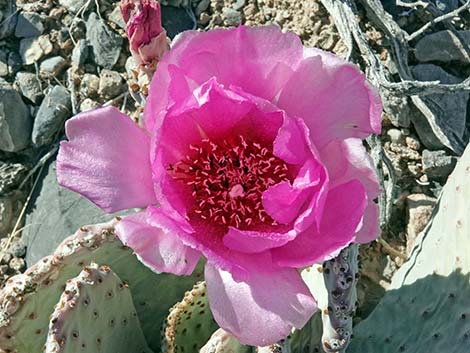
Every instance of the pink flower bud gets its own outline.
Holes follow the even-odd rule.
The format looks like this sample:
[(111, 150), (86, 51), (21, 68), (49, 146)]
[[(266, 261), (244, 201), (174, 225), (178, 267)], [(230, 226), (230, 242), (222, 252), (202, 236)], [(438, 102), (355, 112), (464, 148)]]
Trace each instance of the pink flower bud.
[(169, 44), (165, 30), (162, 26), (161, 17), (161, 11), (160, 4), (155, 0), (122, 0), (120, 7), (123, 18), (126, 23), (126, 31), (130, 44), (130, 50), (137, 64), (144, 66), (153, 67), (156, 65), (164, 53), (169, 50)]

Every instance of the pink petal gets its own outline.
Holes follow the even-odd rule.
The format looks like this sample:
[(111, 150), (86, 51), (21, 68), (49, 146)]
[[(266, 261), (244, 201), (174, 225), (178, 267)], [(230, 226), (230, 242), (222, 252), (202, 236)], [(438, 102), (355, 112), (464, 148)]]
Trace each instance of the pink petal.
[(151, 269), (156, 272), (166, 272), (173, 273), (177, 275), (190, 275), (199, 261), (200, 253), (183, 244), (183, 242), (175, 235), (162, 228), (155, 227), (150, 225), (147, 220), (147, 213), (144, 210), (126, 217), (116, 225), (116, 232), (121, 241), (132, 249), (142, 263)]
[(378, 208), (374, 201), (381, 193), (380, 187), (372, 160), (366, 151), (360, 139), (349, 138), (343, 141), (333, 141), (326, 145), (320, 152), (321, 157), (323, 162), (329, 171), (332, 187), (342, 184), (354, 179), (359, 180), (365, 188), (367, 195), (368, 202), (364, 213), (364, 217), (361, 228), (357, 232), (355, 241), (363, 243), (369, 242), (377, 237), (379, 233), (378, 216)]
[(296, 232), (293, 230), (283, 233), (254, 231), (240, 230), (230, 226), (228, 232), (224, 235), (223, 240), (224, 245), (233, 250), (245, 253), (258, 253), (281, 246), (295, 238)]
[(292, 241), (282, 247), (274, 249), (272, 251), (274, 261), (281, 266), (298, 267), (308, 266), (314, 263), (323, 261), (334, 256), (340, 250), (353, 241), (356, 230), (362, 219), (367, 199), (363, 185), (358, 180), (352, 180), (329, 191), (325, 206), (321, 223), (319, 230), (314, 226), (299, 235)]
[(127, 116), (123, 114), (113, 107), (107, 107), (79, 114), (66, 122), (66, 133), (69, 141), (62, 141), (57, 159), (57, 176), (60, 185), (79, 193), (107, 212), (114, 212), (120, 210), (138, 207), (144, 207), (155, 202), (149, 155), (150, 149), (150, 140), (144, 131)]
[(357, 67), (316, 49), (305, 50), (306, 56), (289, 80), (284, 86), (279, 96), (277, 105), (284, 110), (291, 116), (298, 116), (304, 119), (310, 131), (311, 137), (315, 145), (319, 148), (323, 146), (331, 140), (352, 137), (364, 138), (372, 133), (380, 133), (381, 123), (381, 105), (379, 96), (365, 81), (365, 77)]
[(184, 71), (185, 75), (200, 85), (213, 77), (227, 87), (231, 85), (240, 87), (246, 92), (271, 101), (277, 94), (292, 73), (293, 69), (302, 58), (302, 46), (298, 37), (292, 33), (282, 33), (280, 29), (275, 26), (253, 27), (242, 26), (232, 29), (218, 29), (207, 32), (188, 31), (183, 33), (173, 45), (171, 50), (162, 58), (151, 85), (148, 103), (145, 112), (145, 121), (147, 127), (151, 132), (161, 117), (157, 112), (164, 111), (169, 101), (165, 92), (168, 87), (168, 75), (166, 71), (167, 65), (174, 64)]
[(275, 343), (288, 335), (293, 327), (302, 328), (316, 310), (316, 304), (308, 289), (296, 269), (278, 268), (272, 267), (268, 264), (256, 264), (251, 268), (250, 277), (246, 282), (236, 282), (228, 272), (218, 269), (210, 264), (206, 264), (205, 277), (207, 284), (209, 301), (212, 313), (219, 326), (233, 335), (244, 344), (264, 346)]

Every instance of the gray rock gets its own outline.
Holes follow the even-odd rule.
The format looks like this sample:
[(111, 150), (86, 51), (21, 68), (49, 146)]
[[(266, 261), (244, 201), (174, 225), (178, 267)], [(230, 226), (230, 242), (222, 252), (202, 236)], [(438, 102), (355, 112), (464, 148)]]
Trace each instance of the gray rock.
[(467, 49), (470, 45), (470, 30), (464, 31), (457, 31), (456, 34), (448, 30), (444, 30), (427, 35), (420, 40), (418, 42), (415, 47), (415, 55), (418, 61), (423, 62), (438, 61), (446, 63), (453, 61), (457, 61), (466, 64), (470, 64), (470, 53)]
[(29, 145), (32, 121), (29, 110), (22, 100), (19, 94), (11, 87), (9, 83), (2, 79), (0, 79), (0, 150), (11, 152), (19, 151)]
[(32, 12), (23, 12), (18, 15), (18, 19), (15, 32), (15, 36), (19, 38), (30, 37), (35, 37), (41, 35), (44, 31), (44, 26), (42, 22), (42, 18), (39, 14)]
[(3, 233), (9, 229), (13, 220), (13, 206), (11, 200), (7, 197), (0, 197), (0, 236), (1, 238), (4, 234)]
[(444, 150), (434, 151), (424, 150), (422, 156), (423, 171), (427, 174), (429, 178), (440, 179), (448, 177), (453, 170), (457, 162), (457, 157), (447, 155)]
[(392, 128), (387, 131), (387, 134), (390, 138), (391, 142), (398, 144), (403, 144), (404, 140), (405, 142), (404, 136), (401, 130)]
[(80, 112), (83, 112), (91, 110), (99, 107), (101, 105), (97, 102), (96, 102), (89, 98), (85, 98), (80, 104)]
[(51, 42), (48, 35), (44, 35), (37, 37), (25, 38), (20, 41), (20, 47), (19, 52), (21, 56), (24, 65), (29, 65), (33, 64), (41, 59), (42, 57), (51, 53), (53, 49), (53, 46)]
[(244, 0), (237, 0), (233, 6), (232, 6), (234, 10), (238, 10), (237, 11), (242, 9), (245, 5), (246, 1)]
[(210, 0), (201, 0), (197, 6), (195, 12), (195, 13), (198, 18), (201, 14), (202, 13), (206, 11), (210, 4)]
[[(439, 149), (445, 146), (456, 152), (464, 145), (463, 141), (466, 119), (466, 108), (470, 93), (463, 92), (459, 93), (435, 94), (420, 97), (426, 106), (426, 114), (433, 117), (438, 129), (445, 135), (445, 139), (434, 131), (435, 126), (430, 133), (431, 126), (422, 114), (412, 114), (411, 119), (420, 138), (426, 147), (433, 149)], [(447, 84), (460, 83), (460, 79), (448, 73), (438, 66), (431, 64), (422, 64), (412, 67), (412, 73), (417, 80), (422, 81), (429, 81), (438, 80), (442, 83)]]
[(40, 67), (40, 72), (42, 75), (49, 76), (58, 76), (67, 65), (67, 61), (62, 57), (60, 56), (56, 56), (54, 57), (48, 58), (41, 62)]
[(231, 8), (225, 8), (223, 12), (227, 25), (232, 26), (237, 26), (240, 24), (241, 24), (242, 19), (241, 17), (241, 13)]
[(29, 265), (33, 264), (43, 257), (52, 253), (61, 241), (69, 235), (74, 233), (80, 226), (107, 221), (113, 217), (105, 213), (83, 197), (58, 185), (55, 168), (55, 162), (52, 162), (45, 170), (36, 192), (34, 194), (26, 215), (25, 223), (28, 225), (23, 232), (23, 239), (27, 246), (27, 251), (26, 260)]
[(412, 194), (406, 197), (406, 203), (408, 212), (407, 217), (408, 222), (406, 230), (407, 248), (407, 254), (410, 254), (419, 235), (424, 229), (431, 218), (432, 212), (436, 203), (436, 199), (423, 194)]
[(104, 69), (101, 72), (100, 76), (98, 94), (103, 97), (108, 99), (115, 97), (122, 92), (125, 88), (121, 75), (120, 76), (119, 72)]
[(43, 96), (42, 89), (39, 81), (35, 74), (28, 72), (18, 72), (16, 76), (16, 80), (15, 81), (19, 88), (23, 96), (28, 99), (35, 104), (38, 104)]
[(9, 72), (8, 67), (8, 55), (4, 51), (0, 51), (0, 77), (4, 77), (8, 75)]
[(34, 146), (39, 147), (51, 142), (53, 141), (54, 136), (61, 127), (66, 119), (71, 116), (71, 101), (69, 93), (64, 87), (58, 85), (53, 87), (51, 91), (47, 94), (39, 108), (34, 122), (32, 134), (32, 141)]
[(0, 194), (5, 194), (13, 190), (19, 185), (23, 178), (27, 170), (25, 166), (19, 163), (10, 164), (6, 163), (0, 161)]
[(22, 61), (21, 57), (18, 53), (14, 52), (10, 52), (8, 55), (8, 72), (10, 75), (14, 75), (21, 69), (22, 65)]
[(172, 39), (178, 34), (186, 30), (196, 29), (197, 24), (196, 19), (194, 15), (190, 6), (184, 5), (184, 7), (174, 7), (178, 5), (170, 4), (173, 6), (161, 6), (162, 14), (162, 26), (166, 29), (168, 37)]
[(9, 267), (14, 271), (16, 272), (20, 272), (24, 270), (26, 268), (26, 264), (24, 259), (15, 257), (13, 257), (9, 263)]
[(26, 254), (26, 244), (20, 239), (15, 239), (17, 240), (13, 240), (8, 248), (8, 252), (14, 257), (24, 257)]
[(103, 68), (110, 69), (115, 65), (119, 58), (123, 41), (121, 37), (110, 29), (95, 13), (91, 13), (86, 23), (87, 33), (87, 39), (92, 49), (93, 58), (95, 63)]
[(15, 29), (18, 17), (17, 13), (16, 4), (16, 0), (4, 0), (0, 2), (0, 39), (6, 38), (12, 35)]
[[(87, 0), (59, 0), (59, 4), (64, 7), (70, 12), (75, 14), (76, 13), (83, 7), (84, 7), (87, 2)], [(91, 4), (93, 3), (92, 1)]]
[(72, 52), (71, 60), (74, 65), (78, 66), (82, 66), (85, 62), (88, 56), (89, 50), (86, 40), (82, 39), (77, 42), (77, 43)]
[(126, 29), (126, 23), (125, 23), (120, 10), (119, 6), (116, 6), (113, 11), (109, 13), (108, 18), (108, 20), (114, 23), (119, 27), (124, 30)]
[(434, 0), (430, 1), (433, 2), (438, 9), (444, 13), (447, 13), (456, 9), (459, 5), (459, 0)]

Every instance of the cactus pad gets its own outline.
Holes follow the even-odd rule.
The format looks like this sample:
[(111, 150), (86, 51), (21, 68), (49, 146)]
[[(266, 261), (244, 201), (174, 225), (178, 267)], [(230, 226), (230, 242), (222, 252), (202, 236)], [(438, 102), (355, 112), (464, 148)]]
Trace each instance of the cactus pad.
[(187, 291), (182, 301), (174, 305), (169, 314), (163, 328), (163, 347), (162, 351), (165, 353), (179, 353), (198, 352), (201, 347), (205, 344), (212, 334), (218, 327), (214, 320), (208, 303), (206, 282), (200, 282), (195, 285), (191, 291)]
[(114, 227), (119, 220), (114, 220), (108, 223), (83, 227), (75, 234), (64, 240), (53, 255), (42, 259), (23, 274), (10, 278), (0, 293), (0, 346), (5, 350), (15, 351), (19, 353), (40, 353), (46, 340), (49, 318), (65, 287), (66, 281), (75, 277), (82, 271), (83, 267), (91, 262), (107, 265), (130, 287), (138, 317), (149, 347), (157, 353), (160, 348), (160, 338), (157, 334), (170, 307), (181, 298), (186, 290), (202, 277), (201, 267), (195, 270), (194, 276), (180, 277), (167, 274), (155, 274), (140, 263), (130, 249), (123, 246), (114, 233)]
[(95, 264), (86, 267), (77, 277), (67, 282), (66, 288), (61, 297), (51, 317), (47, 339), (44, 353), (94, 353), (98, 352), (107, 353), (151, 353), (146, 344), (134, 306), (128, 285), (124, 283), (106, 266), (99, 267)]
[(372, 314), (355, 328), (355, 336), (347, 353), (388, 353), (397, 352), (430, 353), (458, 353), (469, 352), (470, 342), (470, 169), (470, 148), (468, 146), (444, 188), (430, 224), (422, 233), (409, 259), (395, 274), (389, 289)]

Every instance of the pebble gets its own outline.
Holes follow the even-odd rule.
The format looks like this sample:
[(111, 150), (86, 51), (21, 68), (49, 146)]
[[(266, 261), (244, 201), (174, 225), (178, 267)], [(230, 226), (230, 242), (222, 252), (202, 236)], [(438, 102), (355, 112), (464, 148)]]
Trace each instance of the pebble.
[(17, 12), (16, 4), (16, 0), (2, 0), (0, 3), (0, 40), (11, 36), (15, 30), (16, 25), (18, 17)]
[(15, 81), (19, 88), (23, 96), (28, 99), (35, 104), (38, 104), (43, 96), (42, 88), (38, 79), (35, 74), (28, 72), (18, 72)]
[(56, 76), (60, 74), (65, 68), (67, 66), (67, 62), (63, 57), (59, 56), (55, 56), (55, 57), (48, 58), (41, 62), (40, 67), (40, 71), (41, 75), (48, 76)]
[(425, 227), (429, 221), (434, 207), (436, 203), (436, 199), (428, 196), (424, 194), (412, 194), (406, 197), (406, 203), (408, 211), (408, 220), (406, 238), (407, 236), (407, 253), (409, 254), (413, 248), (416, 240), (419, 234)]
[(392, 128), (387, 131), (387, 135), (389, 136), (392, 143), (401, 144), (404, 142), (404, 136), (402, 132), (398, 129), (396, 129)]
[(202, 13), (206, 11), (210, 4), (210, 0), (201, 0), (197, 6), (195, 12), (196, 16), (200, 16)]
[(26, 266), (25, 260), (22, 258), (13, 257), (9, 263), (9, 267), (13, 270), (17, 272), (20, 272), (24, 270)]
[(234, 10), (240, 10), (245, 6), (245, 2), (247, 1), (244, 0), (237, 0), (233, 6), (232, 6)]
[(112, 22), (122, 29), (125, 30), (126, 28), (126, 23), (125, 23), (120, 10), (119, 6), (116, 6), (113, 11), (109, 13), (108, 18), (108, 20)]
[(457, 157), (447, 155), (445, 151), (443, 150), (434, 151), (424, 150), (422, 154), (422, 158), (423, 170), (431, 179), (435, 178), (437, 179), (446, 178), (450, 175), (454, 168), (457, 162)]
[(95, 63), (103, 68), (110, 69), (115, 65), (119, 58), (123, 41), (121, 37), (110, 29), (95, 13), (91, 13), (86, 23), (87, 33), (86, 33), (88, 42), (92, 49), (93, 58)]
[(0, 194), (5, 194), (11, 191), (17, 187), (22, 180), (27, 170), (25, 166), (19, 163), (7, 163), (0, 161)]
[(242, 20), (241, 13), (231, 8), (225, 8), (223, 12), (223, 13), (225, 17), (225, 21), (228, 26), (236, 26), (240, 25)]
[(59, 4), (64, 7), (70, 12), (75, 14), (76, 13), (82, 8), (84, 7), (87, 2), (87, 0), (59, 0)]
[(82, 39), (77, 42), (77, 43), (72, 52), (71, 60), (74, 65), (78, 66), (82, 66), (85, 62), (88, 56), (89, 50), (86, 40)]
[(416, 137), (412, 136), (408, 136), (405, 138), (405, 142), (408, 147), (416, 151), (417, 151), (421, 148), (419, 140)]
[(8, 70), (8, 56), (6, 52), (2, 51), (0, 51), (0, 77), (4, 77), (8, 75), (9, 71)]
[(101, 71), (99, 83), (98, 94), (103, 97), (108, 99), (113, 98), (123, 91), (124, 87), (122, 78), (119, 72), (104, 69)]
[(13, 220), (13, 208), (11, 200), (7, 197), (0, 197), (0, 238), (4, 232), (10, 228), (12, 220)]
[(8, 252), (14, 257), (24, 257), (26, 254), (26, 249), (27, 251), (26, 244), (20, 239), (16, 239), (12, 241), (8, 249)]
[(22, 100), (19, 94), (4, 79), (0, 79), (0, 150), (11, 152), (16, 152), (24, 148), (29, 145), (32, 120), (30, 115), (29, 110)]
[(80, 112), (83, 112), (91, 110), (99, 107), (100, 105), (98, 102), (94, 101), (90, 98), (87, 98), (83, 100), (80, 105)]
[(21, 56), (24, 65), (29, 65), (33, 64), (41, 59), (42, 57), (51, 53), (53, 49), (53, 46), (50, 40), (48, 35), (44, 35), (37, 37), (25, 38), (20, 41), (20, 45), (19, 52)]
[(32, 142), (35, 147), (39, 147), (51, 142), (57, 132), (62, 126), (66, 119), (71, 116), (71, 102), (69, 93), (63, 86), (55, 85), (44, 99), (38, 110), (33, 126), (32, 137)]
[(457, 61), (464, 64), (470, 64), (470, 53), (466, 50), (470, 45), (470, 30), (462, 31), (457, 31), (458, 36), (449, 30), (445, 30), (426, 35), (418, 41), (415, 47), (415, 56), (418, 61), (423, 62), (437, 61), (446, 63), (454, 61)]
[(3, 264), (8, 264), (11, 260), (13, 256), (12, 257), (11, 253), (7, 252), (5, 253), (4, 253), (2, 257), (0, 259), (0, 263)]
[(88, 97), (93, 98), (98, 96), (98, 91), (99, 87), (100, 79), (99, 77), (93, 74), (85, 73), (83, 76), (80, 86), (80, 94), (85, 97)]
[(39, 14), (32, 12), (23, 12), (18, 15), (18, 19), (15, 32), (15, 36), (19, 38), (31, 37), (35, 37), (41, 35), (44, 31), (44, 26), (42, 22), (42, 18)]
[(0, 276), (5, 276), (7, 273), (9, 269), (9, 266), (7, 265), (0, 265)]

